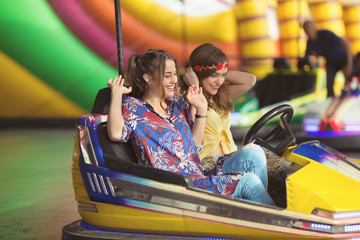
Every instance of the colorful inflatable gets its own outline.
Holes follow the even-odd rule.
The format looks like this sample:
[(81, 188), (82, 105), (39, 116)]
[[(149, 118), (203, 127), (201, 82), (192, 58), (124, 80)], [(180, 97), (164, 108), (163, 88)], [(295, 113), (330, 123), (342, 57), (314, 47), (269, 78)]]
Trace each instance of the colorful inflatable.
[[(114, 0), (43, 0), (31, 1), (14, 0), (0, 2), (0, 68), (2, 84), (0, 95), (2, 109), (0, 118), (75, 118), (90, 111), (98, 90), (106, 86), (106, 81), (118, 74), (117, 51), (114, 4)], [(350, 40), (354, 54), (360, 50), (359, 3), (355, 1), (344, 3), (337, 1), (329, 1), (323, 2), (307, 0), (294, 1), (276, 0), (267, 1), (249, 0), (199, 0), (187, 1), (171, 0), (139, 0), (133, 1), (121, 0), (123, 51), (125, 60), (133, 53), (141, 53), (150, 48), (165, 49), (175, 56), (183, 67), (191, 51), (198, 45), (205, 42), (210, 42), (220, 47), (229, 56), (232, 69), (239, 69), (253, 73), (260, 79), (273, 70), (272, 66), (274, 57), (286, 57), (294, 59), (303, 54), (306, 40), (298, 22), (305, 18), (313, 17), (319, 27), (327, 27)]]
[[(98, 90), (105, 85), (105, 79), (117, 74), (116, 68), (110, 65), (89, 48), (78, 38), (71, 31), (51, 7), (50, 1), (0, 1), (1, 12), (0, 16), (1, 34), (0, 46), (1, 50), (1, 62), (2, 82), (7, 84), (1, 88), (1, 97), (8, 97), (1, 102), (4, 106), (1, 113), (2, 117), (24, 118), (31, 117), (74, 117), (91, 109), (94, 97)], [(116, 44), (113, 44), (114, 52), (116, 57)]]

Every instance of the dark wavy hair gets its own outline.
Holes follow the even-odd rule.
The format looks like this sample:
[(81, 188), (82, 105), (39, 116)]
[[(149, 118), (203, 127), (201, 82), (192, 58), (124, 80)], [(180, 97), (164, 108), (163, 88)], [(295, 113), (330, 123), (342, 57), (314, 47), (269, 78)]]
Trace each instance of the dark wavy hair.
[[(201, 45), (194, 49), (189, 58), (188, 65), (194, 69), (196, 65), (197, 66), (209, 66), (216, 65), (220, 63), (229, 63), (228, 59), (221, 49), (210, 43), (206, 43)], [(208, 102), (208, 106), (213, 109), (217, 112), (224, 115), (234, 110), (234, 106), (231, 101), (226, 90), (223, 84), (219, 89), (216, 95), (212, 96), (203, 87), (203, 92)], [(203, 84), (203, 79), (208, 78), (213, 74), (219, 69), (213, 69), (197, 71), (194, 70), (199, 80), (199, 84), (202, 88)], [(180, 83), (180, 87), (183, 94), (188, 87), (183, 80)]]
[[(131, 86), (133, 91), (127, 95), (137, 98), (142, 98), (145, 96), (148, 87), (146, 82), (143, 77), (144, 73), (148, 75), (154, 80), (160, 83), (164, 77), (165, 69), (165, 64), (167, 59), (173, 60), (175, 62), (176, 70), (178, 70), (178, 64), (176, 59), (164, 50), (148, 49), (143, 55), (139, 54), (134, 54), (130, 56), (127, 63), (127, 67), (125, 75), (126, 82), (126, 86)], [(165, 97), (165, 92), (163, 88), (158, 90), (160, 90)], [(178, 88), (176, 86), (175, 90)]]

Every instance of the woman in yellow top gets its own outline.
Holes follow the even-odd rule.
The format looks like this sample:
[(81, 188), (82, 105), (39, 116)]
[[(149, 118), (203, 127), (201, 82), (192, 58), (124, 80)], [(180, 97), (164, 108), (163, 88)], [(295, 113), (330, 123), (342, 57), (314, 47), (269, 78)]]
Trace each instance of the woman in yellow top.
[(184, 93), (190, 85), (201, 86), (204, 94), (208, 102), (208, 107), (207, 116), (192, 114), (193, 118), (199, 118), (206, 117), (207, 119), (203, 145), (200, 151), (199, 156), (205, 171), (210, 172), (214, 171), (219, 174), (243, 173), (236, 190), (241, 198), (247, 199), (267, 204), (275, 205), (267, 191), (268, 181), (266, 161), (265, 153), (260, 146), (252, 143), (244, 146), (239, 150), (234, 141), (230, 130), (231, 114), (234, 108), (231, 100), (240, 96), (254, 86), (257, 78), (253, 75), (245, 72), (235, 71), (228, 71), (229, 63), (227, 56), (218, 48), (212, 44), (206, 43), (197, 47), (191, 54), (188, 62), (189, 66), (180, 85)]

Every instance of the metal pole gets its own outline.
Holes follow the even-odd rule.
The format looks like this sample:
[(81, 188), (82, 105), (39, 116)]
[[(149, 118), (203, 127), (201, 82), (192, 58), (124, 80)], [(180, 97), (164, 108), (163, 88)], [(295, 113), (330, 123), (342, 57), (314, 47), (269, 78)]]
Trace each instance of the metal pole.
[(116, 29), (117, 43), (117, 47), (118, 63), (118, 67), (119, 75), (120, 75), (124, 76), (125, 72), (124, 61), (123, 51), (122, 32), (121, 17), (121, 13), (120, 0), (114, 0), (115, 10)]
[(183, 63), (185, 68), (186, 67), (187, 57), (187, 27), (186, 23), (185, 4), (184, 0), (181, 0), (182, 5), (181, 18), (181, 23), (182, 41), (183, 50), (182, 61), (182, 65)]
[(297, 0), (297, 4), (298, 16), (297, 15), (298, 19), (299, 26), (298, 31), (297, 44), (297, 50), (298, 60), (301, 56), (302, 58), (301, 53), (300, 43), (301, 41), (301, 31), (303, 20), (302, 4), (302, 0)]

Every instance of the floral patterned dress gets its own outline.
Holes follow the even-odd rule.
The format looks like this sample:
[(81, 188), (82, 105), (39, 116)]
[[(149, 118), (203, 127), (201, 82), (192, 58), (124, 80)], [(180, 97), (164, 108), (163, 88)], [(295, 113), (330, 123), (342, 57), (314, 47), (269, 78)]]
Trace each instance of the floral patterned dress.
[(124, 129), (121, 142), (131, 141), (140, 164), (182, 174), (190, 177), (196, 187), (220, 194), (232, 195), (241, 176), (240, 174), (224, 175), (218, 174), (214, 171), (210, 172), (205, 171), (201, 165), (197, 149), (194, 142), (192, 133), (190, 128), (193, 124), (188, 107), (182, 96), (175, 95), (172, 99), (166, 99), (168, 106), (168, 111), (167, 116), (163, 118), (155, 112), (151, 105), (144, 100), (131, 97), (124, 97), (123, 102), (122, 109), (124, 121)]

